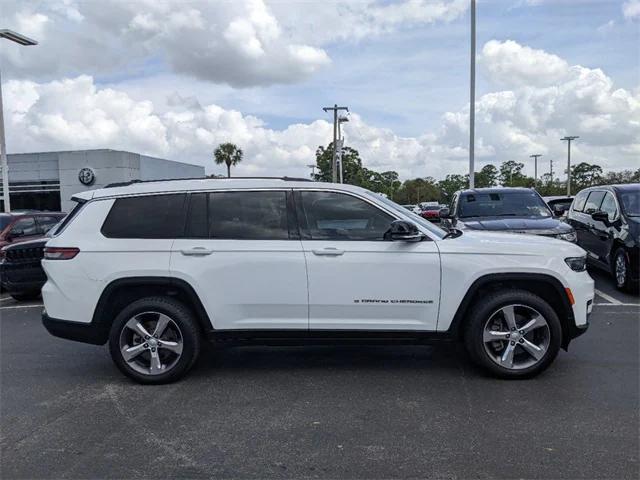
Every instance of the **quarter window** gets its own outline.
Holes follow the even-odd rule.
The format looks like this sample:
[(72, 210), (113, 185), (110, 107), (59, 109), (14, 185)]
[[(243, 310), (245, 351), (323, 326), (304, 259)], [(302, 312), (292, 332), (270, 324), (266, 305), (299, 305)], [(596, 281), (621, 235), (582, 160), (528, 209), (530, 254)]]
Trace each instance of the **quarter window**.
[(617, 208), (615, 200), (611, 193), (607, 192), (601, 205), (600, 209), (608, 214), (609, 221), (613, 221), (617, 215)]
[(591, 191), (588, 197), (584, 208), (584, 212), (588, 214), (594, 213), (600, 209), (600, 206), (604, 197), (605, 193), (604, 191)]
[(347, 194), (328, 192), (320, 192), (306, 191), (301, 193), (302, 213), (301, 226), (307, 238), (313, 240), (361, 240), (375, 241), (384, 239), (384, 235), (394, 218), (378, 208), (363, 200)]
[(106, 237), (113, 238), (152, 239), (164, 239), (179, 238), (183, 236), (184, 228), (184, 212), (185, 194), (166, 194), (164, 195), (153, 195), (133, 197), (118, 198), (113, 205), (101, 230)]
[(251, 240), (289, 240), (289, 223), (286, 198), (286, 191), (238, 191), (236, 192), (223, 192), (201, 193), (192, 194), (190, 204), (186, 235), (190, 238), (230, 239)]

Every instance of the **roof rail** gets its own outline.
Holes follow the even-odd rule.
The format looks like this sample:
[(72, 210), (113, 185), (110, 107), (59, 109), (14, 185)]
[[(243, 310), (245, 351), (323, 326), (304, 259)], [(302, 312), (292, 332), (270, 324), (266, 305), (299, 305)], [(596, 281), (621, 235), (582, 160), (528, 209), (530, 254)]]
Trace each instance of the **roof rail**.
[(123, 187), (141, 183), (164, 182), (172, 181), (195, 180), (218, 180), (222, 181), (226, 180), (249, 179), (270, 179), (288, 181), (293, 181), (312, 182), (315, 181), (307, 178), (300, 178), (284, 176), (280, 177), (264, 176), (253, 176), (249, 177), (201, 177), (179, 178), (147, 180), (141, 180), (137, 179), (124, 182), (117, 182), (108, 184), (103, 188), (108, 188)]

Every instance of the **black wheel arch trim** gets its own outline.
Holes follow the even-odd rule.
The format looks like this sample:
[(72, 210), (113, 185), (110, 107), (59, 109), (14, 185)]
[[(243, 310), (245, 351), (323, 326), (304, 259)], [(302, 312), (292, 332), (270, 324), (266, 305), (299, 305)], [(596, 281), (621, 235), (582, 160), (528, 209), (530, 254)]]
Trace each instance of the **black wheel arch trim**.
[(530, 282), (538, 282), (546, 284), (552, 287), (560, 299), (564, 312), (556, 311), (561, 322), (563, 331), (562, 348), (567, 349), (571, 340), (584, 332), (587, 328), (580, 328), (576, 326), (572, 307), (567, 296), (565, 288), (559, 280), (551, 275), (547, 274), (531, 273), (495, 273), (485, 275), (475, 280), (466, 293), (455, 314), (451, 324), (447, 331), (452, 338), (461, 339), (467, 311), (476, 294), (484, 287), (489, 287), (492, 285), (507, 284), (519, 281)]

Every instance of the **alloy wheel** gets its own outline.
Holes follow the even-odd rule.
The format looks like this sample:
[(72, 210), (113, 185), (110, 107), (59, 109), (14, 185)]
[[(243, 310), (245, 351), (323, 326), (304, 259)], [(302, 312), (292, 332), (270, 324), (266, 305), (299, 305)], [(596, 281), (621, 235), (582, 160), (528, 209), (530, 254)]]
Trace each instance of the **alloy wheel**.
[(158, 375), (168, 372), (177, 364), (182, 355), (184, 341), (179, 327), (170, 317), (160, 312), (150, 311), (137, 314), (125, 323), (121, 331), (119, 344), (121, 354), (125, 362), (138, 373), (149, 375)]
[(500, 366), (512, 370), (521, 370), (534, 366), (543, 359), (549, 347), (551, 336), (549, 325), (546, 319), (537, 311), (529, 306), (513, 304), (502, 307), (491, 315), (485, 324), (483, 332), (483, 342), (485, 351), (491, 360)]

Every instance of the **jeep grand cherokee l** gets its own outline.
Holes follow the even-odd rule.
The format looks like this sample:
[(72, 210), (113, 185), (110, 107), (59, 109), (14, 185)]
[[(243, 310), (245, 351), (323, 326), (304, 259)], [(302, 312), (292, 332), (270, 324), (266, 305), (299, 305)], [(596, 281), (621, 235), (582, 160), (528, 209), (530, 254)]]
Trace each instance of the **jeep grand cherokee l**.
[(52, 335), (99, 345), (108, 343), (113, 360), (123, 373), (141, 383), (165, 383), (182, 377), (197, 359), (202, 338), (222, 343), (289, 344), (351, 342), (425, 343), (438, 340), (463, 341), (473, 360), (494, 375), (507, 378), (530, 377), (547, 368), (560, 350), (586, 329), (594, 295), (594, 283), (585, 270), (585, 251), (572, 243), (544, 237), (526, 237), (500, 233), (446, 232), (384, 197), (355, 186), (282, 179), (203, 179), (141, 183), (85, 192), (75, 196), (78, 205), (47, 244), (42, 263), (49, 279), (42, 290), (45, 307), (43, 323)]

